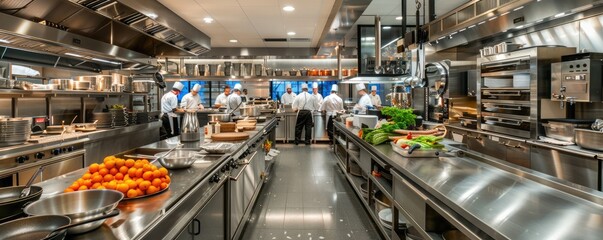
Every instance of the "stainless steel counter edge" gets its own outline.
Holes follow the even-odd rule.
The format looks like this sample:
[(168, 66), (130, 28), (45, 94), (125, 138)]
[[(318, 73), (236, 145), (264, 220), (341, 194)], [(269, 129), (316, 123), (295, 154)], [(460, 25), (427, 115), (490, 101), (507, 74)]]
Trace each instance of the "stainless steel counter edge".
[[(473, 159), (458, 157), (446, 157), (430, 159), (411, 159), (405, 158), (394, 152), (389, 145), (371, 146), (356, 135), (357, 129), (349, 129), (337, 121), (336, 127), (342, 131), (346, 136), (374, 156), (391, 165), (393, 169), (400, 173), (419, 187), (476, 226), (496, 239), (532, 239), (539, 234), (541, 239), (546, 239), (552, 229), (571, 229), (589, 239), (595, 239), (603, 233), (603, 193), (592, 192), (593, 201), (571, 195), (558, 189), (543, 185), (516, 174)], [(558, 231), (556, 236), (576, 236), (569, 232)], [(524, 172), (520, 169), (518, 173)]]
[(603, 161), (603, 152), (599, 152), (585, 149), (581, 148), (577, 145), (563, 146), (532, 140), (521, 139), (510, 136), (503, 135), (479, 130), (466, 128), (460, 126), (454, 125), (445, 125), (445, 126), (453, 129), (475, 133), (480, 134), (518, 141), (527, 143), (534, 146), (556, 150), (563, 152), (588, 158), (598, 159)]

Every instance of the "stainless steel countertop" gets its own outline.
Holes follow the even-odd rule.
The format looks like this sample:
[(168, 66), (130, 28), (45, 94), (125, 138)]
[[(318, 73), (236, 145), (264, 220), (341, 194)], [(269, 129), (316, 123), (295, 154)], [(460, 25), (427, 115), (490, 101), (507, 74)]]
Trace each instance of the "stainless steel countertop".
[(560, 151), (571, 154), (578, 155), (589, 158), (597, 159), (603, 162), (603, 152), (595, 151), (587, 149), (582, 148), (576, 145), (562, 146), (534, 140), (518, 139), (515, 137), (510, 136), (506, 136), (499, 134), (473, 129), (468, 129), (456, 124), (454, 125), (446, 125), (444, 126), (459, 130), (466, 131), (481, 134), (503, 138), (506, 138), (527, 143), (535, 146), (552, 149)]
[[(171, 183), (169, 188), (165, 192), (152, 196), (135, 200), (128, 200), (120, 202), (118, 206), (121, 212), (118, 216), (108, 219), (100, 228), (85, 234), (73, 236), (69, 236), (68, 239), (131, 239), (135, 238), (144, 232), (146, 228), (159, 221), (166, 212), (177, 203), (183, 201), (183, 197), (198, 184), (208, 177), (208, 173), (211, 172), (224, 161), (228, 160), (231, 154), (225, 154), (221, 155), (214, 155), (205, 158), (206, 162), (199, 160), (190, 168), (181, 170), (170, 170)], [(44, 188), (44, 193), (42, 197), (60, 193), (74, 181), (87, 171), (82, 169), (36, 184)], [(150, 148), (157, 149), (167, 148), (177, 141), (178, 137), (168, 139), (141, 147), (142, 148)], [(269, 119), (266, 123), (258, 124), (258, 131), (251, 132), (249, 141), (262, 134), (262, 130), (274, 119)], [(232, 152), (236, 153), (246, 148), (246, 141), (241, 141), (239, 147)], [(198, 149), (199, 143), (186, 143), (184, 148)]]
[[(390, 145), (370, 146), (356, 136), (358, 130), (347, 128), (341, 123), (336, 123), (338, 128), (347, 130), (349, 136), (363, 142), (362, 146), (387, 162), (396, 170), (488, 234), (495, 238), (522, 239), (600, 239), (603, 234), (603, 205), (583, 199), (500, 169), (491, 165), (470, 158), (458, 157), (426, 158), (405, 158), (393, 151)], [(603, 192), (597, 196), (603, 199)]]

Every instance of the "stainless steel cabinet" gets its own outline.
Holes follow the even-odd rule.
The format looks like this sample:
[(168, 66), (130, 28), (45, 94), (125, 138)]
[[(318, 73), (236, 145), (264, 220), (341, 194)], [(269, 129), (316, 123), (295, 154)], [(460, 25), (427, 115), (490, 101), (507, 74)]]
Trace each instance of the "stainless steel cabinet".
[(225, 189), (223, 185), (215, 194), (209, 202), (205, 205), (197, 216), (192, 220), (184, 231), (176, 238), (179, 240), (222, 240), (226, 239), (225, 232), (226, 234), (225, 215)]
[[(47, 165), (40, 175), (33, 182), (36, 183), (52, 178), (74, 171), (81, 169), (84, 165), (84, 154), (78, 155), (53, 164)], [(33, 168), (27, 169), (18, 173), (18, 185), (25, 185), (30, 178), (36, 172), (38, 168)]]
[(592, 156), (585, 156), (574, 154), (540, 146), (532, 145), (531, 148), (531, 167), (535, 170), (546, 174), (594, 189), (601, 190), (601, 173), (599, 169), (600, 160), (596, 159)]
[(326, 129), (327, 121), (324, 114), (314, 114), (313, 118), (314, 122), (314, 127), (312, 137), (315, 142), (318, 141), (328, 141), (328, 137)]
[(278, 124), (276, 128), (276, 140), (279, 141), (283, 141), (283, 142), (287, 140), (287, 121), (285, 116), (283, 116), (279, 118), (279, 122), (276, 124)]

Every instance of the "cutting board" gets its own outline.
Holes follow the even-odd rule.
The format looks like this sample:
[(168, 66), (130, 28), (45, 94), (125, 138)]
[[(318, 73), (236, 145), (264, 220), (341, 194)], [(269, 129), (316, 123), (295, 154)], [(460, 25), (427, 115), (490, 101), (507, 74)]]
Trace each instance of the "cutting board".
[(236, 141), (245, 140), (249, 138), (249, 134), (244, 132), (227, 132), (229, 133), (224, 133), (212, 134), (212, 140), (217, 141)]
[(221, 123), (220, 132), (223, 133), (231, 132), (235, 132), (236, 128), (236, 123), (232, 122), (228, 122), (230, 123)]
[(254, 125), (237, 125), (237, 127), (239, 130), (239, 131), (243, 130), (244, 131), (251, 131), (256, 130), (256, 126)]

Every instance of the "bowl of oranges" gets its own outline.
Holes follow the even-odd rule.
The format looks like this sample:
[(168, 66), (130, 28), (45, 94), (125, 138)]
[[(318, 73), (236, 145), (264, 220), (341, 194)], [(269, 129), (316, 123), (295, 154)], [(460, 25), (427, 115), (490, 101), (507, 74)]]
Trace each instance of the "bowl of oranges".
[(115, 190), (123, 193), (126, 199), (134, 199), (151, 196), (165, 191), (169, 186), (171, 179), (166, 168), (157, 166), (145, 159), (124, 159), (113, 156), (104, 157), (103, 163), (94, 163), (89, 166), (87, 172), (83, 174), (80, 178), (73, 182), (72, 185), (65, 189), (65, 192), (82, 191), (90, 189), (104, 189)]

